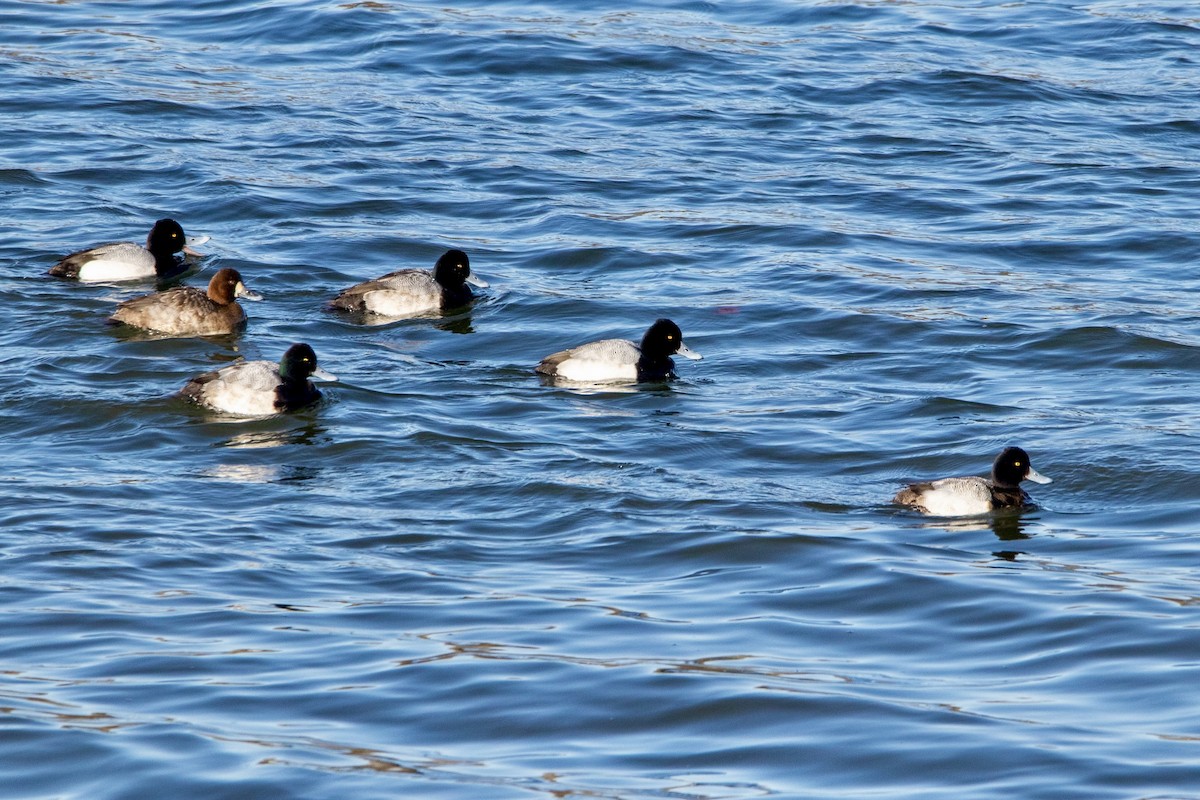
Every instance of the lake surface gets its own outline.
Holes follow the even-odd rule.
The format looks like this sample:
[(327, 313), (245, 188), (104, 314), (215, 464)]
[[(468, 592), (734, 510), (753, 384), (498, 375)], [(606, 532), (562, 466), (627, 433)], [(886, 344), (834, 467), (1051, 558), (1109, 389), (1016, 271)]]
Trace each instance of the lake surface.
[[(1200, 799), (1200, 276), (1200, 11), (1181, 2), (793, 2), (465, 3), (9, 2), (0, 7), (3, 235), (0, 239), (0, 360), (0, 758), (4, 799), (131, 800), (135, 798), (643, 798)], [(115, 303), (154, 285), (81, 285), (44, 275), (61, 254), (107, 240), (139, 240), (165, 215), (211, 240), (188, 285), (231, 265), (264, 297), (243, 335), (202, 339), (138, 337), (104, 324)], [(213, 417), (172, 396), (190, 376), (242, 357), (272, 359), (304, 340), (341, 380), (313, 410), (249, 422)], [(455, 246), (491, 286), (469, 310), (369, 327), (329, 313), (323, 304), (345, 286), (401, 267), (426, 267)], [(543, 384), (530, 370), (543, 355), (596, 338), (634, 337), (665, 315), (705, 360), (679, 361), (673, 383), (593, 390)], [(1039, 509), (977, 520), (932, 520), (890, 505), (905, 480), (983, 473), (1008, 443), (1023, 445), (1052, 484), (1030, 487)]]

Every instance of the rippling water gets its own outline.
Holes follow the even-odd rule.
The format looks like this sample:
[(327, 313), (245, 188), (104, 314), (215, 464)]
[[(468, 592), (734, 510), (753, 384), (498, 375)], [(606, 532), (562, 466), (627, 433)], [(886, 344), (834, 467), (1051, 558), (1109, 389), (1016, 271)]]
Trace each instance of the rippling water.
[[(1198, 11), (1166, 2), (595, 3), (246, 2), (8, 2), (0, 11), (3, 233), (0, 530), (0, 750), (5, 798), (815, 798), (1200, 798), (1200, 599), (1196, 535), (1200, 490), (1195, 391), (1200, 372)], [(232, 265), (263, 295), (243, 336), (188, 340), (130, 336), (103, 324), (114, 303), (152, 287), (70, 284), (43, 274), (59, 255), (100, 241), (143, 238), (153, 219), (170, 215), (212, 240), (188, 284)], [(303, 339), (342, 380), (316, 410), (254, 422), (213, 419), (171, 396), (189, 376), (243, 356), (271, 359)], [(638, 335), (658, 316), (672, 316), (705, 360), (680, 362), (672, 384), (593, 392), (543, 385), (530, 370), (543, 355), (592, 338)], [(366, 328), (322, 308), (343, 286), (402, 267), (428, 267), (446, 247), (462, 247), (491, 287), (468, 311)], [(957, 524), (922, 518), (889, 505), (903, 480), (983, 472), (1004, 444), (1022, 444), (1054, 484), (1031, 487), (1040, 510)]]

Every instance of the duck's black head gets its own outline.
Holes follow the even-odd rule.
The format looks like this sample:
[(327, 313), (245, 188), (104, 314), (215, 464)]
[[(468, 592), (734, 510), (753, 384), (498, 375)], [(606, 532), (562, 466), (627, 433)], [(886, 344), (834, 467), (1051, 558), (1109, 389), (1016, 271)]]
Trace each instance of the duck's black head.
[(1038, 473), (1031, 466), (1029, 457), (1026, 451), (1019, 447), (1007, 447), (999, 455), (994, 462), (992, 470), (992, 480), (997, 486), (1014, 487), (1019, 485), (1021, 481), (1028, 479), (1038, 483), (1049, 483), (1050, 479)]
[(276, 408), (285, 411), (293, 411), (315, 402), (321, 398), (319, 390), (307, 379), (311, 376), (326, 381), (336, 381), (337, 377), (318, 367), (315, 351), (308, 344), (298, 343), (291, 346), (284, 354), (279, 364), (280, 383), (276, 388)]
[(280, 377), (284, 383), (295, 383), (304, 381), (318, 370), (317, 359), (315, 352), (312, 347), (305, 343), (297, 343), (288, 348), (281, 359), (279, 369)]
[(154, 255), (157, 261), (173, 260), (174, 254), (182, 251), (186, 243), (186, 237), (183, 229), (179, 223), (172, 219), (160, 219), (154, 224), (147, 238), (146, 249)]
[(462, 288), (471, 274), (470, 269), (469, 259), (466, 253), (457, 249), (451, 249), (440, 256), (435, 265), (433, 275), (436, 282), (443, 287), (449, 290), (457, 290)]
[(673, 321), (663, 318), (656, 321), (645, 333), (641, 341), (640, 347), (643, 357), (653, 360), (665, 359), (679, 351), (683, 339), (681, 330)]

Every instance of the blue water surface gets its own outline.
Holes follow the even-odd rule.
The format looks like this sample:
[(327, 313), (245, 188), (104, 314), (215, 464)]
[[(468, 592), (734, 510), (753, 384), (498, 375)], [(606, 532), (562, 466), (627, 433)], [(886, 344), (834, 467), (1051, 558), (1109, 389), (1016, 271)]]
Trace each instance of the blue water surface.
[[(262, 798), (834, 798), (1184, 800), (1200, 798), (1199, 427), (1200, 11), (1161, 1), (561, 2), (18, 2), (0, 3), (0, 299), (7, 311), (0, 335), (0, 759), (5, 799)], [(78, 284), (44, 274), (62, 254), (107, 240), (140, 240), (165, 215), (212, 239), (184, 283), (202, 286), (218, 267), (235, 267), (263, 295), (242, 335), (184, 340), (134, 334), (105, 324), (115, 302), (155, 289), (153, 284)], [(301, 340), (341, 379), (315, 409), (254, 421), (213, 416), (173, 396), (190, 376), (245, 358), (272, 360)], [(637, 338), (656, 317), (672, 317), (703, 361), (677, 361), (677, 381), (632, 387), (555, 387), (531, 373), (542, 356), (595, 338)], [(455, 246), (490, 285), (468, 309), (370, 326), (324, 307), (342, 287), (404, 267), (426, 267)], [(1019, 443), (1054, 484), (1031, 487), (1038, 509), (967, 520), (932, 520), (890, 504), (906, 480), (984, 473), (1004, 445)]]

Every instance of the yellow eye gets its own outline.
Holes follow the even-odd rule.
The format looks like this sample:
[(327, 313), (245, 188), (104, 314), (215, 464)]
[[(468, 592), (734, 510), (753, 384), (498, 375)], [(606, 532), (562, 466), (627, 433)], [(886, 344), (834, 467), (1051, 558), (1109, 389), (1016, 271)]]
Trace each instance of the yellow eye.
[(1017, 462), (1014, 462), (1014, 466), (1020, 467), (1023, 464), (1019, 461), (1015, 461)]

